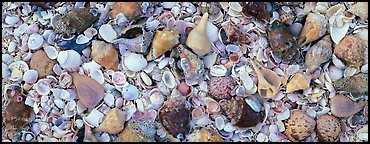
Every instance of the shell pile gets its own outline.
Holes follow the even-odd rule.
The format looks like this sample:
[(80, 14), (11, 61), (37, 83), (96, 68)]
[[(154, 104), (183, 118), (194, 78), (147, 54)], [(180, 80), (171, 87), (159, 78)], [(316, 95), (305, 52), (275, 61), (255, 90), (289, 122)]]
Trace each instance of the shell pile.
[(129, 141), (146, 142), (337, 142), (368, 142), (368, 2), (2, 2), (2, 142), (125, 142)]

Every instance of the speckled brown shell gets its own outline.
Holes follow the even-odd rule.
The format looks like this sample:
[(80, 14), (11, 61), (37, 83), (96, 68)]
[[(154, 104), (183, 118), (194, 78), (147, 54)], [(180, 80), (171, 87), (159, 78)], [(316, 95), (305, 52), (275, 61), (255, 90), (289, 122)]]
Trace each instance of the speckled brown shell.
[(269, 13), (267, 9), (267, 2), (248, 2), (248, 4), (247, 5), (244, 1), (242, 13), (246, 16), (251, 16), (255, 17), (260, 20), (269, 21), (270, 19)]
[(69, 35), (74, 33), (78, 33), (78, 34), (82, 32), (91, 26), (97, 19), (97, 17), (95, 17), (90, 13), (90, 9), (88, 8), (78, 8), (74, 10), (73, 10), (62, 16), (58, 23), (58, 24), (55, 29), (55, 32), (58, 33), (62, 33), (67, 34)]
[(195, 130), (188, 136), (189, 142), (222, 142), (224, 141), (222, 137), (215, 131), (210, 129), (204, 128), (203, 128), (199, 130)]
[(209, 88), (209, 92), (214, 98), (218, 100), (225, 99), (230, 99), (231, 97), (231, 92), (237, 84), (234, 78), (230, 77), (212, 77), (210, 80), (208, 87)]
[(366, 50), (363, 45), (362, 41), (360, 39), (353, 35), (347, 35), (336, 45), (335, 43), (334, 48), (334, 54), (340, 59), (345, 61), (347, 65), (348, 64), (351, 65), (359, 69), (364, 63), (365, 59), (367, 59), (367, 57), (364, 57), (364, 54)]
[(30, 62), (30, 67), (31, 69), (35, 69), (38, 73), (38, 77), (40, 78), (44, 78), (48, 75), (53, 75), (54, 73), (53, 68), (56, 63), (56, 62), (48, 58), (47, 54), (42, 50), (37, 50), (33, 55)]
[(102, 66), (104, 70), (111, 70), (109, 69), (116, 71), (118, 70), (119, 58), (118, 53), (116, 49), (112, 44), (106, 43), (103, 41), (94, 41), (93, 40), (91, 50), (92, 48), (91, 55), (91, 56), (94, 61)]
[(289, 119), (285, 124), (286, 127), (285, 134), (288, 138), (289, 140), (294, 142), (298, 142), (303, 140), (311, 134), (315, 128), (316, 124), (315, 120), (308, 115), (307, 113), (300, 110), (293, 110)]
[(339, 135), (341, 131), (341, 126), (338, 120), (338, 119), (333, 116), (327, 114), (320, 116), (320, 117), (317, 121), (317, 132), (319, 140), (323, 142), (334, 142), (339, 140)]
[(241, 98), (237, 97), (238, 98), (233, 98), (230, 100), (223, 100), (219, 102), (222, 109), (225, 113), (227, 117), (231, 120), (231, 124), (235, 127), (242, 129), (246, 129), (254, 127), (258, 124), (262, 122), (264, 117), (263, 113), (258, 113), (254, 112), (252, 108)]
[(161, 123), (167, 132), (169, 134), (173, 136), (173, 137), (177, 137), (178, 133), (186, 134), (188, 129), (191, 118), (190, 115), (191, 113), (189, 105), (186, 104), (186, 101), (184, 97), (180, 96), (171, 96), (164, 104), (159, 110), (158, 115), (159, 115), (159, 119)]
[(361, 73), (356, 75), (340, 79), (334, 83), (334, 87), (338, 90), (343, 91), (347, 91), (351, 93), (353, 97), (357, 97), (364, 96), (368, 94), (368, 75), (363, 73)]

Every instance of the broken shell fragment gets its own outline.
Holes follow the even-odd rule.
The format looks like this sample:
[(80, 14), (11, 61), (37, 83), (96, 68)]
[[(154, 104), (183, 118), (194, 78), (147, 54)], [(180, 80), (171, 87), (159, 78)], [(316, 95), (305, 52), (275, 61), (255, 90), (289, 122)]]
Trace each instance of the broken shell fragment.
[(368, 94), (368, 75), (363, 73), (344, 78), (339, 80), (334, 83), (334, 87), (338, 90), (345, 91), (347, 91), (351, 93), (353, 97), (357, 98)]
[(341, 126), (339, 120), (333, 116), (326, 114), (321, 116), (320, 116), (317, 121), (317, 131), (319, 140), (323, 142), (334, 142), (339, 140), (339, 135), (341, 131)]
[(111, 134), (116, 134), (120, 132), (124, 129), (125, 116), (125, 112), (117, 108), (112, 108), (107, 114), (103, 122), (95, 129), (94, 128), (94, 132), (107, 132)]
[(315, 128), (316, 124), (315, 120), (308, 115), (307, 113), (300, 110), (294, 110), (291, 115), (289, 119), (285, 124), (286, 130), (285, 129), (285, 134), (288, 138), (289, 140), (294, 142), (298, 142), (303, 140), (311, 134)]
[(94, 59), (94, 61), (102, 66), (103, 66), (103, 70), (108, 70), (113, 69), (111, 70), (117, 71), (118, 69), (119, 60), (118, 57), (118, 53), (116, 49), (112, 44), (106, 43), (103, 41), (92, 40), (91, 55), (93, 61)]
[(331, 39), (329, 35), (328, 35), (323, 38), (317, 43), (312, 46), (307, 52), (305, 58), (305, 63), (308, 69), (307, 72), (310, 73), (314, 72), (322, 63), (328, 62), (331, 58), (333, 52), (332, 47), (332, 43)]
[(310, 78), (304, 74), (298, 73), (294, 75), (292, 79), (291, 79), (287, 85), (287, 91), (285, 92), (289, 93), (299, 90), (303, 90), (309, 88), (310, 84)]
[(366, 20), (368, 19), (368, 2), (357, 2), (357, 3), (351, 6), (348, 11), (360, 17), (361, 19)]
[(353, 101), (344, 95), (338, 94), (330, 99), (329, 103), (330, 105), (330, 110), (332, 114), (336, 117), (349, 117), (353, 115), (362, 110), (365, 106), (367, 102), (357, 103)]
[(208, 13), (204, 13), (199, 23), (198, 24), (189, 34), (186, 41), (186, 45), (193, 50), (193, 52), (199, 56), (200, 57), (204, 56), (204, 55), (209, 53), (211, 50), (211, 43), (208, 38), (206, 30), (208, 15)]
[(258, 63), (258, 66), (256, 66), (255, 62), (252, 60), (250, 61), (254, 69), (258, 79), (258, 92), (261, 97), (266, 98), (272, 98), (279, 92), (281, 81), (279, 76), (273, 71), (269, 69), (265, 68)]
[(328, 24), (328, 20), (325, 17), (325, 16), (319, 13), (309, 13), (306, 19), (305, 25), (304, 26), (298, 39), (298, 42), (300, 46), (310, 43), (318, 39), (324, 35), (326, 31), (326, 25)]
[(104, 97), (104, 89), (102, 85), (101, 85), (95, 80), (90, 77), (80, 74), (74, 73), (69, 75), (73, 76), (72, 77), (73, 83), (75, 85), (78, 97), (80, 101), (85, 107), (90, 108), (94, 108)]
[(194, 130), (191, 134), (187, 135), (187, 140), (188, 138), (189, 142), (222, 142), (224, 141), (222, 137), (215, 131), (210, 129), (204, 128), (199, 129), (201, 130)]
[(179, 34), (175, 29), (167, 28), (166, 28), (162, 31), (157, 31), (155, 35), (152, 43), (152, 47), (149, 52), (146, 58), (148, 59), (146, 60), (152, 60), (156, 59), (172, 48), (176, 46), (179, 42)]

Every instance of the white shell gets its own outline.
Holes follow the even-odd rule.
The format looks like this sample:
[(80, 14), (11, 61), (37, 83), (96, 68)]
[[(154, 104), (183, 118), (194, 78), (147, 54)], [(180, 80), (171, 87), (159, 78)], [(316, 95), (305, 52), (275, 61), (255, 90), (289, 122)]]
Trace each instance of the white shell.
[(37, 81), (38, 77), (38, 72), (35, 70), (31, 69), (31, 70), (26, 71), (23, 76), (23, 80), (27, 83), (33, 84)]
[(144, 72), (141, 72), (140, 75), (141, 78), (144, 83), (149, 86), (152, 85), (152, 81), (148, 75)]
[(161, 60), (158, 64), (158, 68), (161, 69), (162, 69), (169, 64), (170, 58), (165, 58), (161, 59)]
[(345, 69), (345, 65), (339, 58), (338, 59), (334, 53), (332, 56), (332, 61), (335, 66), (340, 69)]
[(97, 69), (93, 69), (95, 70), (90, 71), (89, 76), (94, 79), (100, 84), (103, 84), (105, 80), (104, 81), (104, 76), (101, 70)]
[(19, 17), (15, 16), (7, 16), (5, 19), (5, 23), (10, 24), (8, 25), (13, 25), (17, 23), (20, 19)]
[(255, 83), (254, 85), (253, 81), (247, 72), (243, 71), (240, 73), (240, 79), (241, 79), (246, 90), (250, 90), (254, 87)]
[(288, 75), (292, 75), (296, 73), (296, 71), (297, 73), (299, 69), (299, 65), (290, 65), (287, 69), (286, 67), (286, 72)]
[(88, 38), (89, 38), (90, 41), (96, 34), (97, 36), (98, 31), (94, 28), (89, 28), (84, 31), (84, 35)]
[(98, 127), (100, 122), (102, 122), (102, 120), (104, 116), (104, 114), (99, 111), (95, 109), (93, 109), (87, 117), (83, 117), (83, 121), (89, 126), (92, 127)]
[(143, 55), (134, 53), (130, 53), (127, 57), (124, 58), (124, 65), (131, 71), (136, 72), (141, 70), (145, 68), (148, 64), (147, 60), (145, 59)]
[(41, 79), (34, 85), (35, 87), (36, 92), (40, 94), (41, 95), (47, 95), (49, 94), (51, 90), (51, 86), (48, 80), (46, 79)]
[(65, 104), (62, 100), (58, 99), (56, 99), (55, 98), (54, 103), (57, 107), (61, 109), (64, 108)]
[(225, 131), (228, 132), (233, 132), (238, 129), (236, 128), (229, 122), (227, 123), (226, 124), (224, 128)]
[(356, 134), (357, 138), (364, 141), (368, 141), (368, 125), (369, 124), (365, 125), (360, 129), (358, 130)]
[(288, 108), (286, 107), (285, 106), (285, 110), (277, 116), (277, 120), (285, 120), (289, 118), (290, 116), (290, 112)]
[(57, 59), (57, 60), (61, 67), (65, 69), (72, 68), (76, 68), (80, 66), (82, 62), (81, 57), (78, 52), (77, 52), (73, 50), (65, 50), (67, 51), (63, 51), (59, 52)]
[(207, 54), (203, 59), (204, 66), (205, 68), (209, 68), (215, 64), (217, 58), (217, 54), (215, 53), (209, 53), (211, 54)]
[(209, 41), (214, 42), (216, 42), (218, 39), (218, 31), (219, 31), (218, 27), (217, 27), (212, 23), (208, 21), (207, 22), (206, 28), (207, 30), (206, 32), (209, 39)]
[(225, 120), (220, 116), (219, 116), (215, 118), (215, 127), (220, 130), (224, 129), (225, 125)]
[(167, 87), (172, 89), (173, 88), (176, 86), (176, 82), (174, 77), (172, 73), (169, 71), (165, 71), (162, 76), (162, 80)]
[(240, 2), (229, 2), (229, 6), (230, 8), (231, 9), (237, 12), (242, 12), (242, 6), (238, 3)]
[(89, 42), (90, 38), (86, 36), (81, 34), (81, 35), (78, 36), (76, 40), (76, 43), (79, 44), (84, 44)]
[(222, 65), (215, 65), (211, 67), (210, 70), (210, 74), (213, 76), (225, 76), (227, 71), (226, 67)]
[(106, 94), (104, 98), (104, 102), (110, 107), (113, 107), (115, 103), (114, 100), (114, 96), (112, 94), (108, 93), (109, 94)]
[(42, 35), (35, 33), (34, 33), (30, 35), (27, 43), (28, 44), (28, 48), (32, 49), (30, 50), (35, 50), (40, 48), (42, 45), (44, 41), (43, 37), (42, 36)]
[(176, 2), (163, 2), (162, 4), (163, 8), (167, 9), (171, 9), (173, 7), (178, 3)]
[(8, 52), (12, 53), (12, 51), (13, 53), (15, 49), (17, 45), (16, 46), (16, 42), (12, 41), (9, 43), (8, 50)]
[(48, 57), (53, 60), (57, 58), (58, 56), (58, 52), (54, 46), (47, 46), (43, 48), (45, 49), (44, 50)]
[(357, 73), (357, 69), (353, 67), (347, 67), (344, 71), (344, 77), (348, 77), (352, 76)]
[(332, 81), (336, 81), (342, 78), (343, 76), (343, 70), (336, 67), (337, 66), (332, 65), (331, 66), (330, 65), (328, 69), (329, 71), (329, 77), (330, 77)]
[(123, 95), (123, 98), (127, 100), (135, 100), (139, 97), (139, 93), (140, 94), (138, 89), (136, 89), (138, 88), (130, 84), (129, 84), (125, 86), (124, 86), (122, 91)]
[(259, 142), (267, 142), (268, 141), (268, 137), (264, 134), (263, 133), (259, 133), (256, 138), (256, 141)]
[(110, 24), (105, 24), (101, 26), (99, 30), (99, 35), (106, 41), (110, 43), (115, 39), (117, 38), (117, 34), (115, 30), (114, 30)]
[(152, 108), (157, 109), (159, 109), (162, 105), (164, 101), (164, 97), (161, 93), (157, 88), (153, 89), (149, 92), (150, 96), (149, 94), (150, 101), (152, 104)]

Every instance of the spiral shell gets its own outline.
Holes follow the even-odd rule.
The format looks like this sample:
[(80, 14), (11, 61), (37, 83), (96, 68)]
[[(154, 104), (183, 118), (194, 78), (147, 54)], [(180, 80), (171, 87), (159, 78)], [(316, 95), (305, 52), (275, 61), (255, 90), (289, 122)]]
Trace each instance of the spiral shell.
[(155, 35), (152, 43), (152, 47), (149, 52), (146, 58), (148, 59), (146, 60), (152, 60), (156, 59), (169, 50), (174, 47), (179, 43), (179, 33), (174, 29), (166, 28), (162, 31), (157, 31)]
[(111, 44), (106, 43), (103, 41), (98, 41), (94, 40), (93, 42), (92, 40), (92, 45), (91, 50), (92, 48), (91, 55), (93, 60), (97, 63), (103, 66), (103, 69), (106, 70), (113, 69), (111, 70), (117, 71), (118, 69), (119, 60), (118, 57), (118, 53), (115, 47)]

